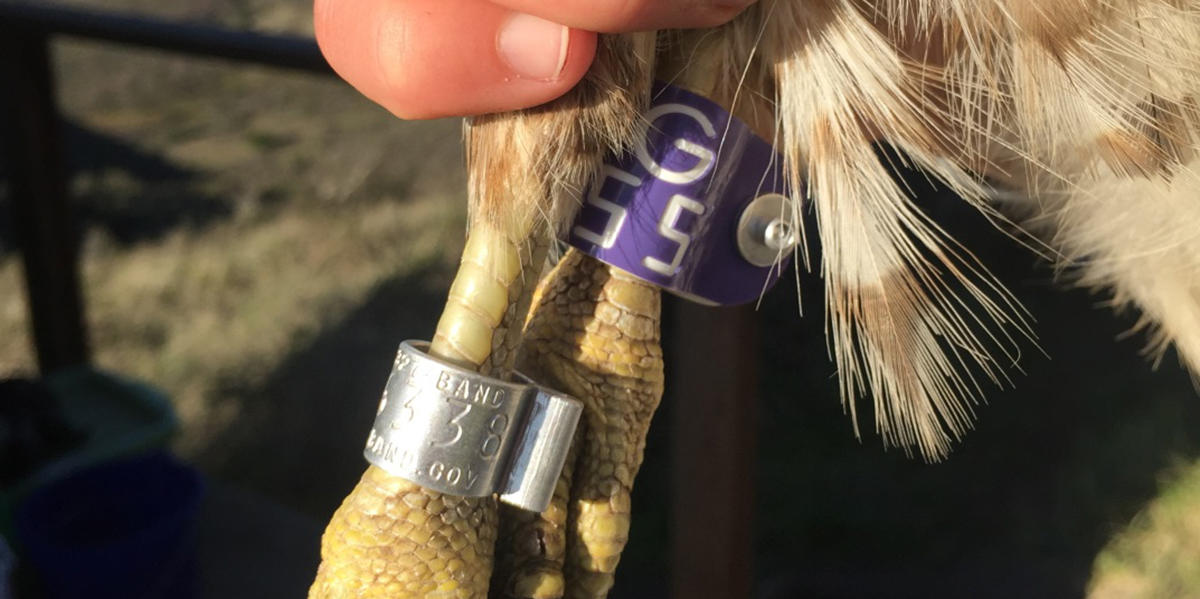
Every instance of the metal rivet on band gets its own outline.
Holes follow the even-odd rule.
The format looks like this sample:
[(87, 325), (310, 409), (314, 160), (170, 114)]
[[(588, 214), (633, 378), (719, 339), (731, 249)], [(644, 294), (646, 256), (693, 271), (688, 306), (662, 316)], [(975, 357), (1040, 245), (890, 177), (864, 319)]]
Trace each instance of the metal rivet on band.
[(759, 196), (749, 203), (740, 216), (737, 229), (737, 238), (738, 248), (743, 258), (755, 266), (766, 267), (775, 265), (786, 260), (797, 245), (798, 238), (793, 221), (793, 209), (789, 198), (781, 194), (770, 193)]
[(582, 404), (573, 398), (530, 384), (503, 381), (444, 362), (428, 355), (426, 342), (405, 341), (400, 347), (363, 454), (369, 462), (390, 473), (444, 494), (481, 497), (499, 493), (502, 501), (532, 511), (543, 511), (548, 506), (582, 410)]

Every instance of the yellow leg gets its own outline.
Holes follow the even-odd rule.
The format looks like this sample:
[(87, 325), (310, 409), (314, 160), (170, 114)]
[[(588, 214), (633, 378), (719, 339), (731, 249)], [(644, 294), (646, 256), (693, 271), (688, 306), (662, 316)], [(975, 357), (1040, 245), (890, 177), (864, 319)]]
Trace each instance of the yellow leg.
[(617, 563), (627, 540), (630, 523), (630, 491), (642, 458), (646, 433), (663, 391), (663, 364), (660, 343), (660, 293), (655, 288), (572, 250), (545, 281), (534, 313), (526, 329), (521, 365), (544, 383), (572, 394), (585, 403), (581, 441), (567, 508), (565, 571), (567, 597), (604, 597), (611, 587)]
[[(491, 572), (498, 517), (494, 498), (463, 498), (440, 494), (393, 476), (372, 465), (333, 516), (322, 538), (322, 562), (309, 593), (310, 598), (368, 597), (473, 599), (485, 597)], [(544, 260), (544, 251), (522, 251), (521, 244), (485, 225), (474, 228), (429, 353), (471, 368), (486, 365), (489, 372), (499, 373), (511, 366), (515, 352), (492, 349), (514, 347), (521, 320), (515, 316), (527, 312), (529, 294), (521, 291), (534, 280)]]

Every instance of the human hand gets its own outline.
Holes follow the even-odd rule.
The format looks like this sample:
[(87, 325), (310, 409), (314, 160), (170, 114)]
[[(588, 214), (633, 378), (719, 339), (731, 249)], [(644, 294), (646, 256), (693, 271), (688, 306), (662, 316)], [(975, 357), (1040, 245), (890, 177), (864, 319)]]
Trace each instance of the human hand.
[(315, 0), (314, 12), (317, 41), (335, 71), (366, 96), (402, 118), (414, 119), (477, 114), (520, 109), (547, 102), (565, 93), (583, 77), (595, 54), (596, 33), (715, 26), (730, 19), (755, 0)]

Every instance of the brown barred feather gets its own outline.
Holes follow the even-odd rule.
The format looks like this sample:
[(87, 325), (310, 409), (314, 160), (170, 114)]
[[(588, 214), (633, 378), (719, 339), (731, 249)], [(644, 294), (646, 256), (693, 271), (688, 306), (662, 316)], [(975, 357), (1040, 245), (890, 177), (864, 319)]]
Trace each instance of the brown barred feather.
[[(998, 223), (1015, 218), (1047, 244), (1059, 267), (1085, 285), (1109, 289), (1116, 304), (1138, 304), (1153, 338), (1150, 350), (1157, 357), (1173, 343), (1195, 372), (1200, 366), (1200, 256), (1196, 160), (1196, 88), (1200, 80), (1200, 2), (1179, 0), (777, 0), (742, 18), (769, 15), (769, 33), (759, 50), (760, 61), (774, 65), (780, 146), (797, 189), (803, 189), (819, 225), (831, 345), (849, 412), (856, 415), (854, 396), (872, 397), (877, 427), (887, 442), (916, 447), (926, 458), (940, 458), (969, 426), (981, 391), (976, 378), (1002, 381), (1015, 353), (1013, 340), (1030, 332), (1020, 307), (965, 248), (922, 215), (871, 147), (884, 141)], [(985, 199), (1004, 195), (1003, 215)], [(983, 180), (1004, 186), (998, 195)]]
[[(1004, 383), (1016, 357), (1018, 340), (1033, 335), (1023, 309), (960, 241), (951, 238), (919, 209), (876, 148), (885, 143), (1000, 225), (1017, 221), (1041, 240), (1044, 252), (1082, 284), (1109, 289), (1117, 303), (1136, 303), (1145, 311), (1156, 355), (1172, 343), (1184, 348), (1200, 345), (1200, 332), (1186, 323), (1197, 302), (1191, 292), (1200, 265), (1176, 252), (1192, 243), (1194, 224), (1168, 206), (1185, 203), (1197, 189), (1194, 160), (1200, 116), (1200, 3), (1196, 0), (763, 0), (729, 24), (706, 32), (661, 32), (657, 57), (659, 77), (669, 80), (685, 72), (695, 88), (732, 107), (782, 152), (793, 187), (816, 217), (826, 295), (829, 342), (848, 412), (857, 420), (857, 397), (871, 398), (876, 428), (887, 442), (938, 460), (971, 427), (975, 404), (984, 398), (983, 382)], [(579, 105), (579, 119), (606, 124), (585, 130), (618, 132), (600, 143), (621, 147), (636, 117), (627, 103), (596, 110)], [(477, 197), (496, 193), (488, 183), (505, 164), (475, 160), (472, 172)], [(574, 182), (591, 164), (554, 161), (544, 163)], [(595, 68), (624, 72), (619, 51), (602, 57)], [(1131, 232), (1141, 241), (1114, 247), (1113, 228)], [(559, 201), (539, 208), (547, 213), (570, 214), (569, 204)], [(1118, 189), (1138, 194), (1137, 208), (1113, 195)], [(579, 195), (570, 184), (551, 196), (559, 200)], [(501, 123), (539, 118), (537, 109)], [(1196, 369), (1199, 348), (1182, 352)], [(1164, 273), (1157, 284), (1144, 280), (1156, 271)], [(508, 141), (505, 130), (490, 139)], [(574, 138), (561, 147), (579, 147)]]

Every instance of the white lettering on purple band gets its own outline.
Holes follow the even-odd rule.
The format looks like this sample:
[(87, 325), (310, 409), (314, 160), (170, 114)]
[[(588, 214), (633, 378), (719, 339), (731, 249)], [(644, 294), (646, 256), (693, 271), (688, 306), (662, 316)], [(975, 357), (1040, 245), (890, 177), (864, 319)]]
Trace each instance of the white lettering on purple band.
[(652, 92), (652, 105), (645, 115), (645, 125), (631, 154), (609, 158), (598, 180), (591, 184), (567, 241), (592, 256), (679, 295), (705, 303), (731, 305), (753, 301), (775, 283), (791, 257), (790, 252), (782, 253), (780, 263), (763, 266), (749, 261), (738, 248), (738, 222), (743, 213), (754, 199), (774, 194), (789, 195), (781, 168), (782, 158), (747, 126), (711, 101), (680, 88), (657, 81)]
[(705, 206), (699, 202), (677, 193), (671, 199), (657, 229), (660, 235), (679, 244), (678, 248), (668, 264), (656, 258), (648, 256), (643, 259), (643, 264), (654, 271), (669, 277), (673, 277), (677, 274), (680, 264), (687, 249), (691, 242), (690, 236), (686, 233), (675, 228), (684, 210), (700, 215), (704, 214)]
[(675, 139), (672, 144), (679, 150), (695, 157), (700, 161), (686, 171), (677, 171), (665, 168), (651, 157), (646, 144), (649, 137), (650, 129), (656, 121), (665, 116), (675, 114), (687, 116), (694, 120), (709, 138), (716, 140), (716, 130), (711, 120), (698, 110), (684, 104), (672, 103), (655, 106), (646, 113), (640, 139), (636, 146), (637, 159), (656, 178), (667, 183), (682, 184), (693, 183), (706, 175), (715, 161), (716, 153), (704, 146), (682, 137)]
[(598, 233), (581, 225), (574, 226), (573, 233), (577, 236), (605, 249), (611, 248), (615, 242), (618, 234), (623, 226), (627, 216), (627, 211), (621, 206), (600, 196), (606, 179), (610, 178), (615, 179), (632, 187), (640, 186), (640, 180), (631, 174), (612, 166), (607, 165), (603, 167), (600, 181), (594, 185), (587, 197), (587, 204), (609, 213), (609, 218), (605, 221), (602, 231)]

